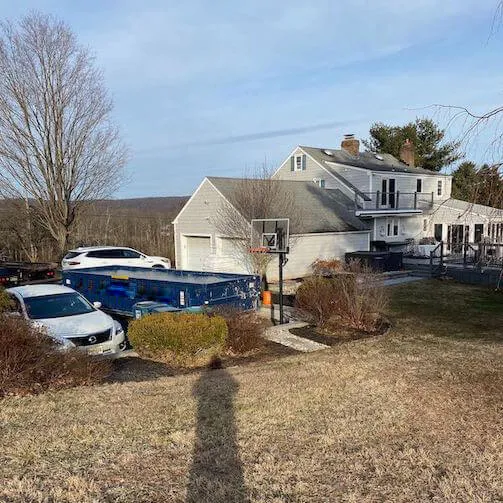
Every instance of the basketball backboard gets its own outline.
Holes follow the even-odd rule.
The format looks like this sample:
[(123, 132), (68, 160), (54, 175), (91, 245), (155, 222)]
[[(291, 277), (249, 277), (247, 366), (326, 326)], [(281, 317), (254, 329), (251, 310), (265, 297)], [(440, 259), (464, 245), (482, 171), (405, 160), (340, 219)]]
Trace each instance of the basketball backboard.
[(288, 253), (289, 241), (289, 219), (285, 218), (280, 218), (276, 219), (253, 219), (251, 222), (251, 250), (261, 251), (268, 253)]

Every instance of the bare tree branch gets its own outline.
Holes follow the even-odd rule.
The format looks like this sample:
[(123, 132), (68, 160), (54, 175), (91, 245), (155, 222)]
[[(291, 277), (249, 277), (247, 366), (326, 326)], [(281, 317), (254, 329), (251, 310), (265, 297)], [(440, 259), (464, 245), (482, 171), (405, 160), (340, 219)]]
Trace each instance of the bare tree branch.
[(2, 23), (0, 27), (0, 196), (8, 198), (32, 201), (39, 221), (57, 243), (59, 252), (63, 253), (67, 246), (71, 230), (84, 202), (93, 199), (102, 199), (113, 193), (124, 179), (123, 170), (127, 156), (126, 148), (120, 140), (117, 128), (111, 121), (112, 102), (105, 89), (101, 72), (95, 67), (93, 58), (87, 49), (79, 45), (68, 26), (52, 17), (34, 13), (23, 18), (18, 24)]

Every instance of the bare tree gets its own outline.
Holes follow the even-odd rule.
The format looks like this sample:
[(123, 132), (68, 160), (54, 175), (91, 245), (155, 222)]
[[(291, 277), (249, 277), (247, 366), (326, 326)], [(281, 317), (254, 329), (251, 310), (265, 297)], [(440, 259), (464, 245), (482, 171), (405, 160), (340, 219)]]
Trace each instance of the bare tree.
[(18, 200), (30, 200), (40, 223), (56, 242), (60, 255), (66, 250), (74, 223), (86, 201), (102, 199), (112, 194), (124, 179), (123, 170), (126, 160), (126, 149), (119, 137), (118, 130), (111, 120), (112, 102), (105, 88), (102, 74), (96, 67), (89, 51), (78, 43), (75, 36), (66, 24), (50, 16), (34, 13), (25, 17), (18, 23), (2, 23), (0, 27), (0, 196)]
[[(268, 218), (290, 218), (290, 227), (296, 228), (301, 217), (294, 195), (287, 190), (282, 182), (271, 178), (272, 172), (264, 165), (253, 172), (247, 174), (241, 179), (237, 180), (232, 195), (228, 198), (228, 202), (224, 202), (217, 212), (214, 224), (218, 231), (224, 236), (232, 238), (233, 248), (233, 258), (239, 262), (245, 264), (250, 271), (265, 278), (267, 267), (274, 258), (274, 254), (250, 253), (251, 219)], [(294, 240), (290, 238), (290, 248), (294, 247)]]

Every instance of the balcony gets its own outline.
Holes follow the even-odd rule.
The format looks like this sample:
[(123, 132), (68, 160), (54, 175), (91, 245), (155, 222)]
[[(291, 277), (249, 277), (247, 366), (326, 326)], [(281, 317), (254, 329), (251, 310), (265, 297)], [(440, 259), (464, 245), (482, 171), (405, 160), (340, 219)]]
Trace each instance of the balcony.
[(420, 214), (433, 207), (434, 192), (385, 192), (377, 191), (375, 192), (355, 193), (354, 206), (356, 216), (369, 216), (401, 214)]

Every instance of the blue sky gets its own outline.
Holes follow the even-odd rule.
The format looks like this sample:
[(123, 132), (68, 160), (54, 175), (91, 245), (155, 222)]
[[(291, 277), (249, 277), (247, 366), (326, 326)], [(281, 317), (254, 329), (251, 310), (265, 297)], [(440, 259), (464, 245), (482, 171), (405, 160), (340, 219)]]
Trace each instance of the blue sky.
[[(190, 194), (205, 175), (236, 176), (265, 162), (272, 167), (279, 164), (298, 143), (337, 148), (344, 133), (353, 133), (362, 138), (367, 137), (369, 127), (375, 120), (399, 125), (418, 116), (430, 116), (444, 125), (449, 124), (450, 113), (426, 107), (438, 103), (466, 106), (476, 111), (484, 111), (503, 102), (503, 28), (491, 31), (498, 0), (418, 0), (414, 2), (370, 0), (252, 1), (119, 1), (95, 0), (75, 2), (48, 0), (13, 2), (1, 0), (2, 16), (15, 18), (33, 9), (54, 14), (68, 22), (82, 42), (92, 48), (115, 103), (115, 117), (132, 152), (128, 168), (132, 182), (122, 188), (117, 197), (153, 196)], [(468, 158), (478, 161), (493, 160), (492, 135), (487, 132), (471, 137), (465, 148)], [(458, 138), (464, 125), (458, 122), (449, 126), (449, 137)]]

